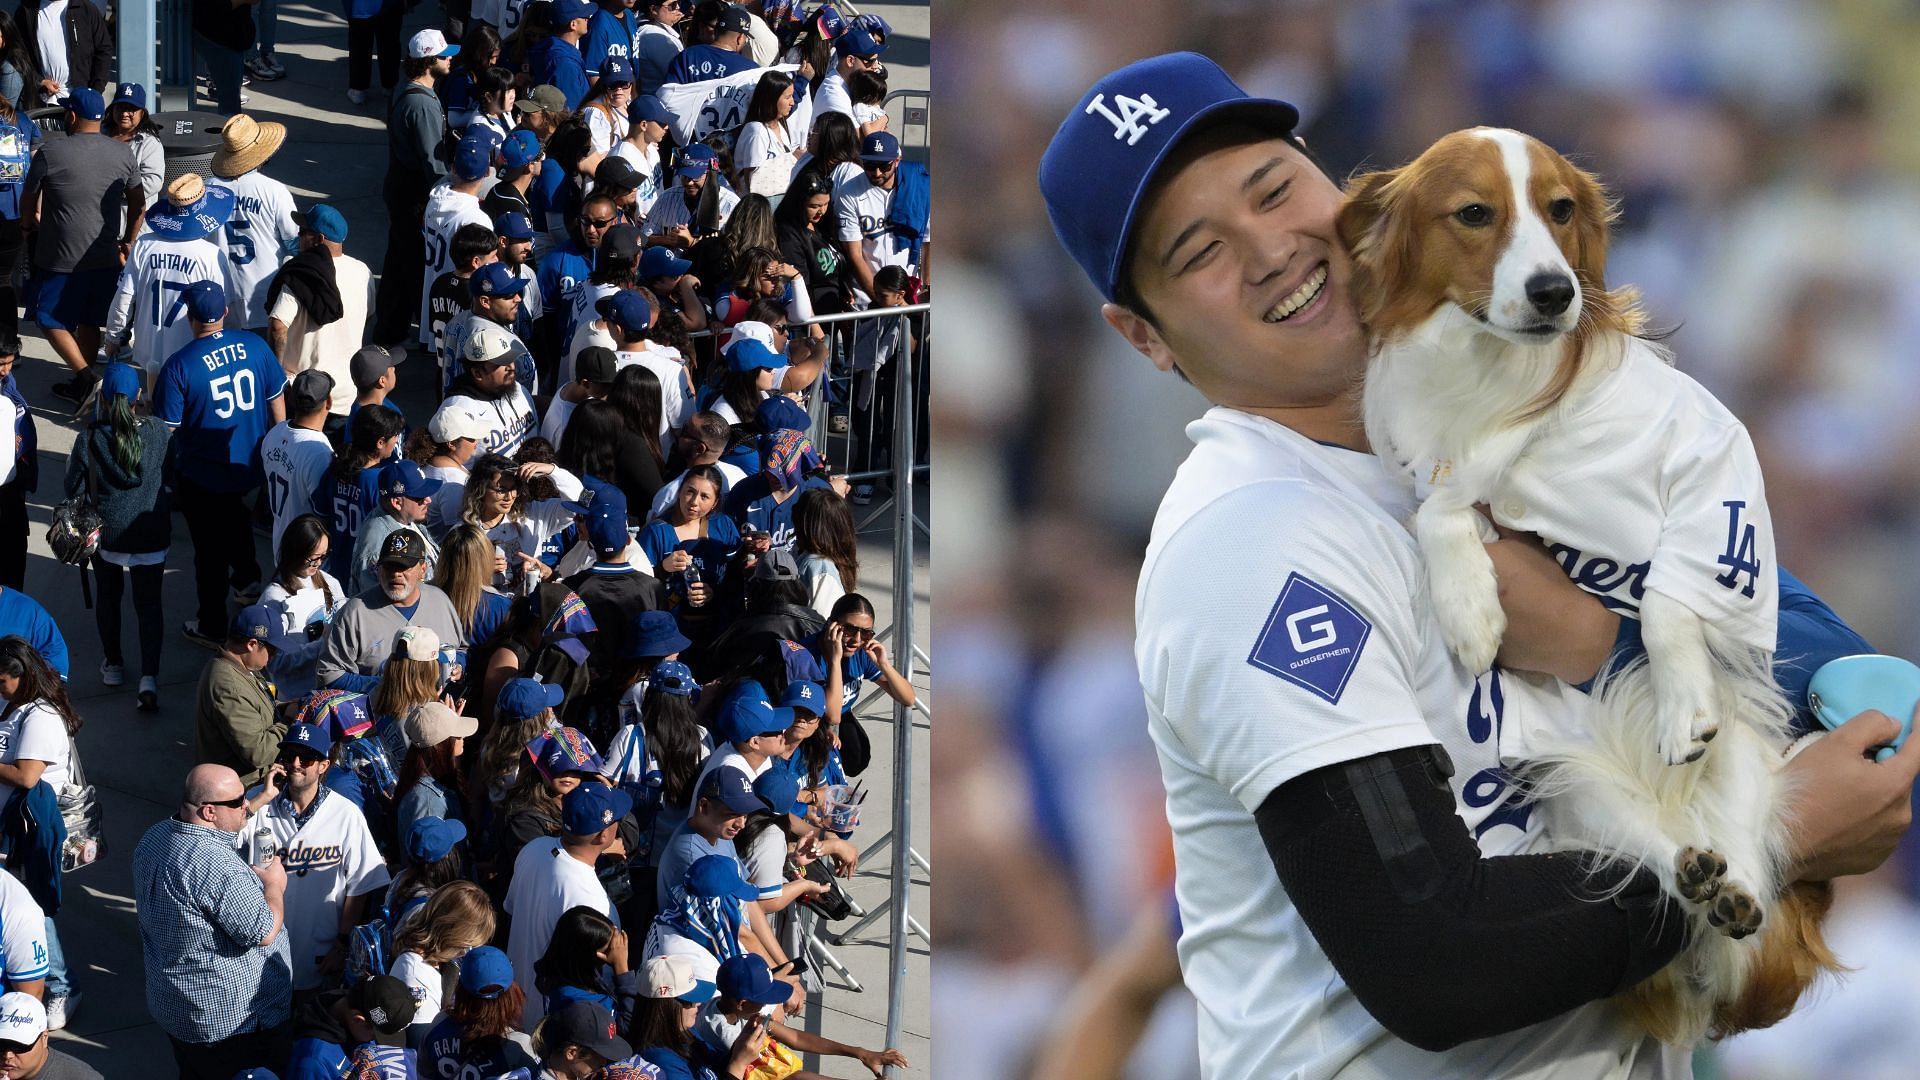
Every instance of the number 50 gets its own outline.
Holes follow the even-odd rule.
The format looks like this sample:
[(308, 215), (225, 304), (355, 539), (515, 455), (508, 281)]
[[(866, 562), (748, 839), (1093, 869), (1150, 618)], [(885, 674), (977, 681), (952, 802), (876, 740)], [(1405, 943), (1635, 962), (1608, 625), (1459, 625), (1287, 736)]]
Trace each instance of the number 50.
[(233, 416), (236, 411), (253, 411), (257, 400), (257, 390), (254, 373), (246, 368), (232, 374), (212, 380), (209, 389), (216, 403), (215, 416), (224, 419)]

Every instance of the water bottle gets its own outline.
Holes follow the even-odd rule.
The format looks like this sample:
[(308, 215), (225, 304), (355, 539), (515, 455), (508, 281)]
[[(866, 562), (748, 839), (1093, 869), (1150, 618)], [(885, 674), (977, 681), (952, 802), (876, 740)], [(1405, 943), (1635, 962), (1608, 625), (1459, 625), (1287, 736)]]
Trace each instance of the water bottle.
[(493, 549), (497, 559), (505, 561), (505, 569), (494, 576), (494, 584), (497, 589), (506, 590), (512, 585), (514, 568), (511, 562), (506, 560), (506, 551), (502, 545), (495, 544)]
[(682, 573), (683, 591), (688, 597), (690, 606), (701, 606), (705, 601), (696, 602), (691, 599), (693, 586), (703, 584), (703, 579), (697, 562), (690, 561), (687, 568)]

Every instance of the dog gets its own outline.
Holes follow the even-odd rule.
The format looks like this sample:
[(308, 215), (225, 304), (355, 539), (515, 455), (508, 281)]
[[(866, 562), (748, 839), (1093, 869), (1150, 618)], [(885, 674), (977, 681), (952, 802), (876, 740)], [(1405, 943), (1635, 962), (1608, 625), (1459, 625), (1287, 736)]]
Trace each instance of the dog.
[(1713, 397), (1678, 370), (1647, 330), (1635, 290), (1605, 285), (1607, 238), (1618, 211), (1599, 182), (1538, 140), (1511, 130), (1478, 128), (1446, 135), (1406, 167), (1354, 177), (1336, 224), (1351, 255), (1370, 348), (1362, 410), (1372, 450), (1410, 475), (1421, 501), (1411, 524), (1428, 566), (1428, 596), (1448, 647), (1473, 673), (1493, 664), (1506, 625), (1485, 543), (1496, 536), (1477, 506), (1506, 528), (1539, 535), (1576, 582), (1640, 624), (1647, 658), (1600, 681), (1592, 717), (1576, 731), (1518, 725), (1502, 735), (1502, 757), (1524, 770), (1556, 841), (1654, 869), (1696, 923), (1693, 943), (1677, 961), (1624, 997), (1629, 1012), (1653, 1034), (1676, 1045), (1770, 1024), (1788, 1014), (1817, 973), (1837, 966), (1819, 931), (1830, 896), (1826, 886), (1785, 883), (1784, 765), (1791, 708), (1771, 677), (1778, 597), (1772, 534), (1759, 467), (1746, 429)]

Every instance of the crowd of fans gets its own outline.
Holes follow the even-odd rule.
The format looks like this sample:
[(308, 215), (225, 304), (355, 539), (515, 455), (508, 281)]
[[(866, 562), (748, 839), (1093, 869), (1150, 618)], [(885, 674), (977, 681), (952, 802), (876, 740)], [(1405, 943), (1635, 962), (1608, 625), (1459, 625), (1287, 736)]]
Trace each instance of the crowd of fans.
[[(928, 176), (886, 128), (885, 20), (788, 5), (560, 0), (458, 7), (399, 47), (401, 0), (349, 5), (349, 95), (364, 101), (377, 48), (389, 108), (388, 243), (380, 273), (353, 256), (346, 218), (326, 202), (301, 208), (271, 167), (286, 127), (238, 111), (245, 81), (279, 77), (272, 4), (194, 4), (195, 42), (227, 120), (209, 170), (169, 176), (139, 85), (110, 83), (111, 49), (87, 0), (58, 0), (36, 25), (78, 20), (59, 66), (0, 18), (0, 282), (26, 282), (0, 297), (0, 620), (0, 966), (0, 1059), (48, 1063), (10, 1076), (96, 1076), (45, 1045), (78, 1006), (53, 920), (87, 826), (68, 678), (135, 686), (138, 710), (161, 711), (162, 572), (179, 512), (191, 541), (194, 600), (180, 634), (212, 652), (190, 701), (195, 759), (175, 815), (148, 828), (132, 854), (149, 1011), (169, 1036), (182, 1077), (789, 1077), (806, 1054), (853, 1057), (876, 1075), (905, 1058), (809, 1034), (797, 1021), (822, 986), (807, 964), (807, 912), (831, 917), (849, 875), (870, 748), (853, 709), (872, 692), (912, 705), (860, 587), (851, 489), (813, 445), (814, 417), (880, 408), (873, 384), (907, 322), (890, 342), (815, 317), (923, 301)], [(77, 531), (103, 657), (97, 672), (71, 673), (62, 628), (23, 585), (39, 432), (11, 369), (20, 352), (18, 304), (71, 372), (52, 392), (72, 405), (78, 437), (56, 502)], [(391, 396), (404, 365), (429, 367), (439, 404), (412, 416)], [(122, 622), (130, 592), (138, 654), (128, 656)], [(43, 129), (27, 111), (48, 101), (61, 110)]]

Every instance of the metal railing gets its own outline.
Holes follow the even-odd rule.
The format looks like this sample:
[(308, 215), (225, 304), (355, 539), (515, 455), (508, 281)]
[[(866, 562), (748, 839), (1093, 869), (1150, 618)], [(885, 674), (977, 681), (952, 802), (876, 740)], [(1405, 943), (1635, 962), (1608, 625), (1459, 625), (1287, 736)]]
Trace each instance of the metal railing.
[[(930, 116), (931, 90), (901, 89), (890, 93), (883, 99), (882, 108), (889, 118), (888, 128), (896, 137), (904, 152), (910, 150), (917, 151), (917, 157), (924, 161), (930, 154)], [(893, 124), (894, 110), (892, 106), (896, 100), (901, 102), (898, 128)], [(918, 132), (917, 139), (912, 133), (916, 128)]]

